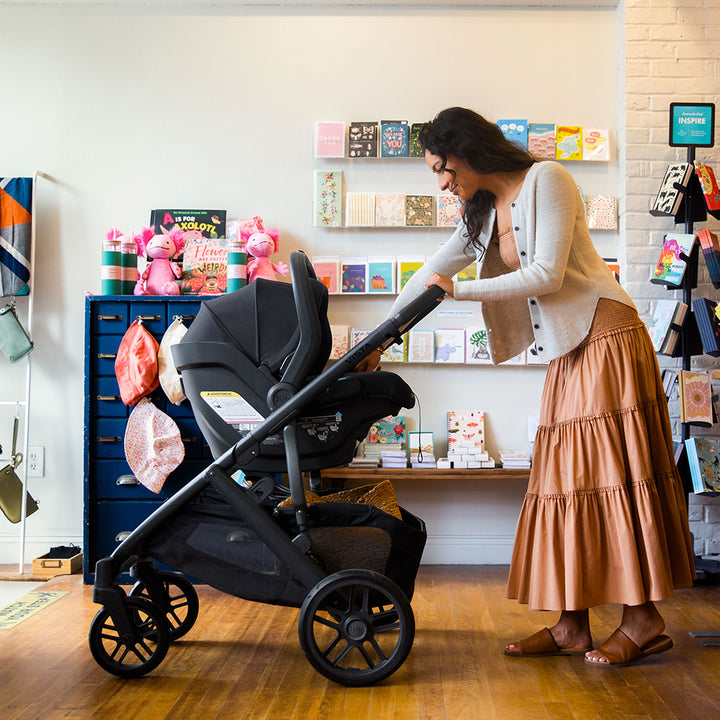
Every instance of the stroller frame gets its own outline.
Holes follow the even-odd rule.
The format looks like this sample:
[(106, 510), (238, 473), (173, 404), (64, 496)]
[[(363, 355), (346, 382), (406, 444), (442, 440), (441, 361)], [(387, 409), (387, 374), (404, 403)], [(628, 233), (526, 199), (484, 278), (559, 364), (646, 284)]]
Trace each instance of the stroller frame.
[[(316, 357), (319, 347), (319, 315), (311, 300), (310, 280), (315, 278), (314, 268), (304, 253), (296, 250), (290, 256), (291, 281), (300, 332), (300, 342), (280, 381), (268, 393), (269, 416), (163, 504), (123, 540), (113, 553), (97, 562), (92, 601), (103, 606), (90, 627), (90, 647), (96, 661), (109, 672), (120, 677), (139, 677), (156, 668), (163, 659), (171, 642), (189, 630), (197, 615), (197, 597), (193, 585), (180, 573), (157, 570), (145, 548), (148, 540), (188, 503), (212, 486), (237, 516), (292, 571), (292, 575), (309, 591), (302, 605), (299, 624), (300, 643), (310, 663), (326, 677), (346, 685), (366, 685), (385, 679), (403, 663), (413, 643), (414, 619), (406, 594), (388, 577), (370, 570), (350, 569), (328, 574), (313, 556), (294, 418), (320, 393), (352, 370), (374, 350), (402, 342), (402, 335), (432, 311), (444, 297), (443, 291), (435, 285), (381, 324), (362, 341), (305, 386), (299, 387), (307, 372), (308, 358)], [(292, 536), (258, 506), (275, 486), (270, 477), (243, 488), (231, 475), (257, 457), (261, 441), (281, 430), (284, 439), (289, 489), (297, 532)], [(331, 649), (318, 644), (313, 633), (320, 611), (328, 615), (337, 634), (348, 647), (357, 649), (367, 666), (344, 668), (344, 657), (333, 656)], [(399, 638), (388, 652), (378, 646), (376, 633), (399, 629)], [(139, 580), (129, 594), (118, 584), (118, 576), (127, 571)], [(377, 652), (370, 659), (365, 642)]]

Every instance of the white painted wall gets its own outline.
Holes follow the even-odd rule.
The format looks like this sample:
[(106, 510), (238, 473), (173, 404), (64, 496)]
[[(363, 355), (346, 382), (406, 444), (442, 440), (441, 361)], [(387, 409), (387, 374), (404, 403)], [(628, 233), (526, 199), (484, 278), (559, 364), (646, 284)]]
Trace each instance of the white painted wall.
[[(36, 557), (54, 544), (82, 539), (84, 293), (100, 290), (100, 243), (111, 226), (127, 231), (148, 223), (150, 208), (171, 205), (224, 207), (234, 217), (258, 215), (281, 230), (281, 260), (297, 247), (314, 254), (430, 254), (444, 235), (442, 231), (323, 230), (311, 227), (312, 171), (321, 165), (312, 158), (312, 126), (318, 119), (356, 120), (394, 118), (424, 121), (449, 104), (471, 106), (491, 118), (522, 116), (537, 121), (600, 126), (615, 131), (617, 66), (615, 9), (366, 9), (348, 10), (60, 6), (1, 4), (0, 10), (3, 111), (0, 115), (0, 176), (27, 175), (40, 168), (54, 179), (39, 182), (35, 339), (30, 444), (46, 446), (46, 478), (30, 481), (42, 509), (28, 520), (28, 558)], [(524, 489), (518, 483), (443, 487), (405, 484), (398, 488), (401, 501), (427, 521), (430, 537), (426, 562), (507, 562)], [(422, 400), (423, 428), (436, 431), (438, 453), (444, 452), (444, 411), (473, 406), (486, 410), (490, 451), (526, 444), (526, 414), (537, 412), (544, 371), (540, 368), (421, 367), (400, 370)], [(340, 161), (350, 189), (436, 192), (433, 178), (422, 163), (378, 162), (362, 166)], [(331, 321), (362, 327), (375, 326), (389, 306), (389, 299), (333, 299)], [(577, 165), (570, 168), (585, 192), (619, 194), (616, 162)], [(0, 401), (17, 397), (21, 371), (0, 358)], [(17, 529), (0, 517), (0, 563), (16, 561)], [(614, 255), (616, 236), (595, 237), (603, 255)], [(0, 415), (0, 443), (9, 445), (10, 413)]]

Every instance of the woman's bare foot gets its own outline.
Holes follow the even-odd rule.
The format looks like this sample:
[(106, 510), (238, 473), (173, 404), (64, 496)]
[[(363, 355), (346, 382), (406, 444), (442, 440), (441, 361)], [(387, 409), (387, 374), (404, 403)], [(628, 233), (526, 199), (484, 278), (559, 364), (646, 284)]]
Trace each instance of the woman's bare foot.
[[(619, 629), (640, 648), (665, 631), (665, 623), (655, 606), (652, 602), (647, 602), (641, 605), (631, 606), (623, 605), (623, 615)], [(585, 656), (587, 661), (591, 663), (606, 663), (610, 661), (603, 653), (600, 647), (589, 652)]]

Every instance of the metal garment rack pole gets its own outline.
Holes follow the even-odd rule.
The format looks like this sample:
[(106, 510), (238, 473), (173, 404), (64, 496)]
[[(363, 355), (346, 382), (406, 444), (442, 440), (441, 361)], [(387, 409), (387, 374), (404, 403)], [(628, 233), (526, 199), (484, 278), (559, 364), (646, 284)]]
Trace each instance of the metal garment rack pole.
[[(27, 505), (27, 493), (30, 417), (30, 400), (32, 369), (32, 351), (25, 357), (26, 367), (25, 389), (24, 400), (0, 403), (4, 405), (15, 405), (24, 407), (23, 440), (23, 468), (20, 474), (22, 485), (20, 541), (18, 571), (20, 575), (24, 574), (26, 533)], [(25, 329), (31, 341), (33, 340), (33, 325), (35, 289), (36, 229), (37, 225), (36, 212), (37, 190), (37, 181), (40, 177), (50, 180), (50, 176), (40, 171), (35, 171), (33, 179), (31, 206), (31, 233), (29, 293), (28, 295), (27, 318)]]

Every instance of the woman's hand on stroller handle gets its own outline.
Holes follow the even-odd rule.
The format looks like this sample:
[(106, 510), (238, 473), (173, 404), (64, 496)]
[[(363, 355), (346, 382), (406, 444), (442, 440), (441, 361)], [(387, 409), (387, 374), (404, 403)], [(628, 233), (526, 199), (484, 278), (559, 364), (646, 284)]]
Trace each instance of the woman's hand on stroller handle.
[(453, 297), (454, 295), (454, 287), (452, 279), (434, 272), (425, 284), (425, 290), (429, 289), (433, 286), (437, 286), (443, 290), (446, 295)]
[(382, 349), (377, 348), (359, 362), (355, 368), (356, 372), (367, 372), (381, 369), (380, 366), (380, 362), (382, 355)]

